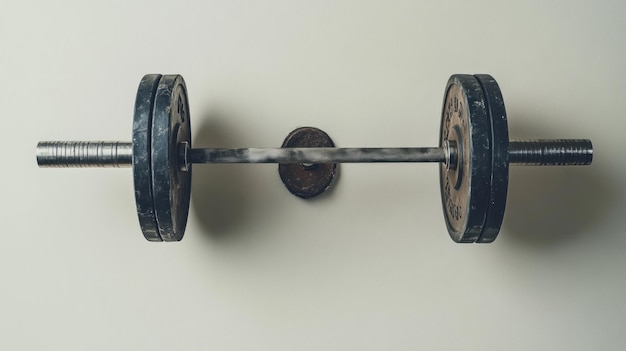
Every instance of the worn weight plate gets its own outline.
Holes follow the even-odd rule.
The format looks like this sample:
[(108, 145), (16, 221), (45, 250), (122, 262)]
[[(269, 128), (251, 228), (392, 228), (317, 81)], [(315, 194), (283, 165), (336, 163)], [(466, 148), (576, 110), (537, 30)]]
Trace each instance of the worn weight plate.
[(184, 79), (179, 75), (165, 75), (159, 80), (154, 103), (151, 140), (152, 182), (155, 213), (159, 232), (163, 241), (178, 241), (182, 239), (187, 221), (190, 199), (191, 177), (191, 165), (185, 172), (179, 164), (179, 147), (181, 143), (186, 142), (191, 146), (191, 136), (188, 99)]
[(476, 78), (470, 75), (454, 75), (448, 80), (443, 105), (439, 147), (443, 147), (447, 141), (457, 146), (457, 162), (449, 165), (442, 163), (440, 167), (440, 185), (444, 215), (447, 228), (451, 237), (455, 242), (464, 243), (472, 243), (477, 241), (481, 236), (488, 208), (488, 202), (491, 196), (491, 168), (492, 164), (491, 143), (491, 122), (487, 113), (486, 100), (481, 86)]
[(500, 230), (504, 215), (507, 197), (507, 193), (509, 172), (509, 139), (507, 117), (503, 98), (499, 87), (495, 79), (489, 75), (482, 74), (480, 75), (474, 75), (482, 87), (485, 98), (486, 98), (488, 115), (491, 122), (491, 155), (492, 159), (491, 184), (491, 194), (482, 233), (477, 242), (482, 243), (489, 243), (495, 240)]
[[(327, 164), (314, 164), (310, 165), (296, 164), (279, 164), (279, 174), (282, 181), (287, 188), (292, 194), (305, 199), (315, 197), (326, 191), (331, 185), (336, 175), (337, 163), (329, 163)], [(335, 147), (332, 139), (323, 131), (319, 129), (311, 127), (302, 127), (296, 129), (289, 134), (284, 141), (281, 147), (285, 148), (294, 147)]]
[(154, 202), (152, 185), (151, 140), (154, 101), (158, 85), (161, 75), (155, 74), (150, 74), (144, 76), (140, 83), (136, 98), (133, 122), (133, 129), (132, 136), (133, 148), (132, 163), (133, 167), (134, 189), (138, 217), (141, 229), (146, 239), (150, 241), (162, 241), (158, 229), (154, 207)]

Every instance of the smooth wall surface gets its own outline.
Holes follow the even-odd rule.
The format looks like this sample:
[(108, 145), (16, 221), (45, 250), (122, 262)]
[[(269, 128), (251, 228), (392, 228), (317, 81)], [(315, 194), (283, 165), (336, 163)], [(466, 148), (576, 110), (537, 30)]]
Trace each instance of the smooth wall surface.
[[(620, 1), (4, 1), (0, 13), (0, 47), (2, 126), (1, 216), (4, 238), (0, 247), (0, 350), (623, 350), (626, 346), (626, 202), (624, 140), (626, 132), (626, 2)], [(189, 89), (194, 146), (201, 147), (279, 146), (293, 127), (312, 125), (326, 130), (339, 146), (436, 146), (445, 81), (453, 73), (490, 73), (499, 81), (507, 105), (511, 134), (519, 138), (588, 138), (594, 140), (595, 158), (591, 168), (512, 168), (507, 211), (500, 237), (491, 245), (457, 245), (448, 238), (441, 209), (437, 165), (342, 165), (336, 188), (317, 200), (303, 202), (285, 190), (273, 165), (211, 165), (195, 167), (188, 229), (181, 243), (154, 244), (143, 240), (135, 213), (131, 170), (38, 169), (34, 158), (38, 140), (130, 140), (132, 112), (137, 85), (145, 73), (181, 73)]]

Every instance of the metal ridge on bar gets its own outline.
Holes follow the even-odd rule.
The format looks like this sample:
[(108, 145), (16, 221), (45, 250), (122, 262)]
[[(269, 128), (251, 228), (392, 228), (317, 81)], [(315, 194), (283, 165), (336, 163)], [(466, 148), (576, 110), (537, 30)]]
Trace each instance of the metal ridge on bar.
[(111, 167), (115, 168), (132, 166), (132, 143), (128, 142), (108, 141), (42, 141), (37, 144), (36, 151), (37, 162), (40, 167), (51, 167), (62, 168), (75, 167), (80, 168), (107, 167)]

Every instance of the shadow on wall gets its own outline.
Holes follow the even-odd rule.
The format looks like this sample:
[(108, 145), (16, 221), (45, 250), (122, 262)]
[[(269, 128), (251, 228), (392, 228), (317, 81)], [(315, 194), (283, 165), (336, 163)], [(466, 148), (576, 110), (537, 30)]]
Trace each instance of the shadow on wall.
[[(618, 200), (611, 183), (609, 165), (598, 163), (597, 148), (594, 144), (594, 163), (589, 167), (536, 167), (512, 166), (510, 170), (509, 190), (506, 213), (503, 225), (509, 243), (531, 247), (544, 248), (571, 242), (580, 238), (581, 234), (590, 232), (590, 228), (604, 220), (604, 215)], [(254, 204), (252, 196), (262, 196), (255, 189), (253, 165), (199, 165), (193, 171), (192, 208), (205, 234), (214, 239), (232, 239), (232, 234), (241, 232), (238, 228), (252, 216), (252, 211), (267, 210), (272, 216), (272, 206)], [(193, 147), (242, 147), (251, 146), (247, 141), (240, 138), (229, 129), (224, 115), (214, 112), (197, 119), (199, 127), (194, 131)], [(560, 137), (557, 130), (547, 133), (545, 128), (526, 124), (522, 126), (510, 125), (510, 136), (517, 139), (539, 137), (549, 135), (556, 138)], [(337, 178), (332, 187), (318, 198), (298, 201), (326, 201), (330, 198), (337, 183)], [(293, 196), (283, 186), (284, 196)], [(593, 238), (609, 234), (595, 233)], [(515, 114), (518, 122), (525, 119)], [(581, 132), (579, 137), (584, 138), (585, 134)]]
[[(616, 202), (617, 198), (611, 184), (607, 165), (598, 162), (597, 149), (594, 143), (594, 160), (591, 166), (542, 167), (530, 166), (511, 166), (510, 172), (508, 200), (504, 224), (512, 243), (539, 248), (543, 248), (560, 245), (580, 239), (583, 233), (589, 233), (595, 225), (604, 220), (604, 215)], [(559, 138), (558, 129), (547, 134), (545, 129), (529, 125), (521, 126), (510, 126), (511, 139), (533, 138), (533, 136), (551, 135), (555, 138)], [(609, 235), (602, 233), (594, 233), (595, 240), (602, 235)], [(579, 138), (585, 138), (585, 134), (582, 130)], [(523, 115), (516, 120), (524, 120)]]
[[(193, 171), (192, 199), (193, 205), (192, 207), (204, 233), (215, 239), (224, 238), (227, 234), (235, 232), (238, 225), (244, 222), (250, 213), (250, 195), (252, 188), (251, 175), (240, 165), (221, 164), (223, 165), (195, 165)], [(224, 121), (226, 117), (219, 113), (213, 112), (197, 119), (199, 127), (194, 132), (193, 146), (197, 148), (208, 147), (239, 147), (247, 144), (229, 129)]]
[[(263, 195), (263, 189), (258, 189), (259, 183), (255, 182), (254, 178), (259, 166), (251, 165), (225, 164), (217, 165), (196, 165), (193, 169), (192, 200), (193, 204), (192, 209), (205, 234), (212, 239), (221, 240), (237, 240), (234, 234), (241, 233), (239, 229), (252, 217), (259, 218), (259, 211), (267, 211), (267, 215), (280, 218), (280, 213), (274, 210), (272, 204), (273, 196), (288, 198), (297, 201), (302, 201), (312, 204), (326, 201), (332, 196), (341, 174), (339, 166), (333, 183), (329, 189), (322, 194), (314, 198), (305, 200), (295, 197), (281, 183), (276, 165), (271, 165), (276, 171), (276, 189), (272, 188), (270, 196)], [(224, 123), (228, 117), (219, 112), (213, 112), (199, 118), (195, 124), (200, 126), (194, 131), (193, 147), (200, 148), (204, 147), (229, 148), (251, 147), (250, 142), (239, 137), (228, 127), (229, 123)], [(281, 146), (282, 140), (276, 140), (276, 147)]]

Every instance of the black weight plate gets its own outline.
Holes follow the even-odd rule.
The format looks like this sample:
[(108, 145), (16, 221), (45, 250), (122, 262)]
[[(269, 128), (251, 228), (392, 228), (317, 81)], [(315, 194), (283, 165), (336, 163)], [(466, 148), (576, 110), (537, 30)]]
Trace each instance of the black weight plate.
[(458, 145), (458, 164), (454, 167), (448, 167), (443, 162), (440, 166), (440, 185), (444, 215), (447, 228), (451, 237), (455, 242), (466, 243), (472, 243), (477, 241), (482, 233), (491, 194), (491, 126), (486, 107), (486, 103), (482, 88), (477, 79), (470, 75), (453, 75), (448, 81), (443, 104), (440, 140), (439, 146), (443, 147), (447, 140), (455, 141)]
[(133, 154), (132, 159), (135, 197), (138, 217), (141, 229), (146, 239), (150, 241), (163, 241), (158, 230), (154, 206), (154, 202), (152, 185), (151, 146), (151, 138), (153, 114), (153, 107), (158, 83), (162, 75), (154, 74), (144, 76), (140, 83), (136, 98), (133, 122), (133, 132), (132, 136), (133, 148)]
[(507, 117), (503, 98), (499, 87), (495, 79), (489, 75), (482, 74), (475, 76), (481, 85), (487, 102), (487, 109), (491, 123), (491, 140), (492, 162), (491, 185), (491, 196), (488, 205), (488, 210), (483, 227), (483, 231), (477, 242), (482, 243), (489, 243), (495, 240), (500, 230), (504, 215), (507, 197), (509, 170), (509, 139)]
[(152, 184), (154, 196), (154, 205), (159, 233), (164, 241), (179, 241), (183, 237), (187, 221), (190, 199), (191, 177), (191, 166), (184, 172), (179, 165), (179, 144), (186, 141), (191, 146), (191, 136), (188, 99), (184, 79), (179, 75), (164, 75), (159, 81), (154, 105), (151, 140), (152, 144)]
[[(336, 175), (337, 163), (329, 163), (327, 164), (314, 164), (310, 165), (294, 164), (279, 164), (278, 168), (280, 177), (287, 189), (293, 194), (301, 198), (308, 199), (320, 195), (330, 187)], [(334, 143), (327, 133), (319, 129), (311, 127), (302, 127), (294, 130), (286, 137), (281, 147), (283, 148), (296, 147), (334, 147)]]

